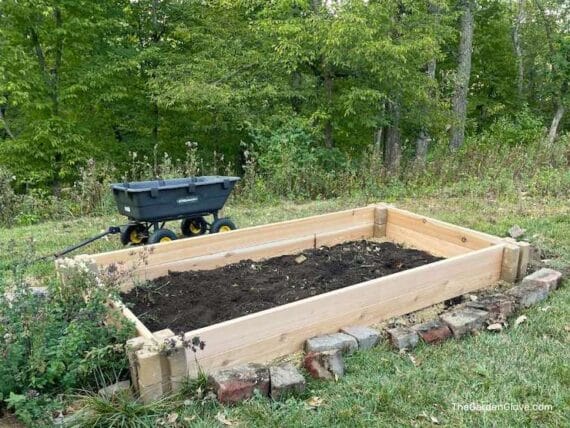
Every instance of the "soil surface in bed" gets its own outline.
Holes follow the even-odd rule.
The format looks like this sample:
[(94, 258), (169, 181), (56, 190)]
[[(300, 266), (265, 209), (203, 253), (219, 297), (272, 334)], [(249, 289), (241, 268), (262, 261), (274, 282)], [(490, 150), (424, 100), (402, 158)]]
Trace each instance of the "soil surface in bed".
[(122, 299), (151, 331), (169, 328), (176, 333), (188, 331), (295, 301), (441, 260), (425, 252), (405, 248), (390, 242), (355, 241), (329, 247), (307, 250), (299, 255), (275, 257), (261, 262), (244, 261), (212, 270), (177, 272), (172, 272), (167, 276), (156, 279), (123, 295)]

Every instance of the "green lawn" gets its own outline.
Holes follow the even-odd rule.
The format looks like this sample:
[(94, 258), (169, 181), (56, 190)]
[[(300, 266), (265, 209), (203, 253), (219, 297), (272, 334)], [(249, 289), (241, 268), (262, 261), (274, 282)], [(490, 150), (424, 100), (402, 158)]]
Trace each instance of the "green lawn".
[[(535, 425), (568, 426), (570, 422), (570, 284), (568, 280), (546, 301), (521, 313), (529, 317), (525, 323), (498, 334), (487, 332), (458, 341), (453, 339), (439, 346), (420, 346), (410, 355), (400, 355), (384, 345), (346, 358), (348, 374), (337, 382), (310, 381), (305, 395), (282, 402), (273, 402), (264, 398), (256, 398), (236, 407), (224, 407), (211, 400), (199, 400), (189, 396), (178, 400), (145, 419), (149, 426), (156, 425), (156, 419), (177, 413), (176, 423), (180, 426), (220, 426), (217, 415), (244, 426), (386, 426), (431, 425), (435, 423), (451, 426), (524, 426)], [(568, 278), (570, 271), (570, 206), (567, 200), (522, 199), (515, 201), (476, 199), (431, 199), (419, 198), (391, 202), (400, 207), (487, 232), (504, 236), (511, 225), (517, 224), (526, 230), (526, 238), (539, 249), (545, 264), (563, 270)], [(97, 233), (108, 225), (121, 223), (120, 217), (90, 218), (59, 223), (55, 222), (0, 231), (0, 269), (7, 274), (11, 261), (20, 257), (31, 257), (27, 238), (33, 236), (38, 254), (51, 252)], [(352, 199), (316, 202), (300, 205), (288, 203), (272, 206), (246, 207), (235, 205), (228, 208), (226, 214), (231, 215), (241, 227), (271, 222), (362, 205), (368, 201)], [(468, 404), (547, 405), (551, 410), (509, 410), (488, 412), (464, 411), (455, 406)], [(87, 248), (91, 252), (117, 248), (117, 236)], [(31, 276), (49, 276), (54, 271), (50, 262), (31, 268)], [(318, 396), (320, 405), (316, 407), (308, 406), (308, 399)]]

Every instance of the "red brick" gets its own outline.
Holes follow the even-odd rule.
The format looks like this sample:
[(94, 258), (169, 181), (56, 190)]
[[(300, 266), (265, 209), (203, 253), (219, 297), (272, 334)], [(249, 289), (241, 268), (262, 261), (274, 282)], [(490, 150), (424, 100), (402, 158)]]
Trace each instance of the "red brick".
[(422, 324), (414, 326), (413, 328), (418, 334), (422, 339), (425, 342), (429, 344), (434, 344), (439, 343), (447, 339), (452, 336), (452, 333), (448, 326), (442, 322), (438, 320), (432, 320)]
[(310, 352), (305, 356), (303, 364), (312, 377), (318, 379), (334, 379), (343, 376), (345, 368), (341, 350), (330, 350), (332, 351), (314, 352)]
[(209, 376), (208, 382), (213, 388), (220, 402), (224, 404), (234, 404), (252, 397), (256, 389), (263, 395), (267, 396), (269, 392), (270, 381), (268, 368), (259, 364), (248, 364), (224, 370), (215, 373)]

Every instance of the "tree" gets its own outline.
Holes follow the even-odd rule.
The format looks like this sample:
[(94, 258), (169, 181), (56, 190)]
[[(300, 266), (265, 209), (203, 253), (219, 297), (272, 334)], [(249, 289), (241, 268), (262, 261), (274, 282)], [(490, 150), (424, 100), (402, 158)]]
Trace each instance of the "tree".
[(474, 18), (474, 9), (475, 5), (474, 0), (459, 0), (459, 7), (461, 11), (460, 28), (460, 38), (458, 54), (458, 61), (454, 93), (452, 99), (453, 122), (451, 128), (450, 148), (455, 151), (463, 144), (465, 135), (465, 126), (467, 114), (467, 107), (469, 86), (471, 70), (471, 64), (473, 44)]

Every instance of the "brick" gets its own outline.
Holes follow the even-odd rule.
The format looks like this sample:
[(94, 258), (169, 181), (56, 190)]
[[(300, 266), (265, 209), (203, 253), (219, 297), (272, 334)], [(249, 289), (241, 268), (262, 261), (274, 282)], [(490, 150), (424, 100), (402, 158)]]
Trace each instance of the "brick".
[(269, 376), (269, 369), (263, 365), (251, 363), (219, 371), (210, 375), (208, 379), (208, 384), (213, 387), (219, 401), (224, 404), (234, 404), (252, 397), (255, 390), (265, 396), (269, 394), (270, 377)]
[(462, 307), (443, 313), (440, 318), (450, 329), (455, 337), (460, 337), (473, 331), (481, 329), (485, 321), (487, 320), (489, 313), (486, 311), (470, 307)]
[(333, 333), (335, 334), (330, 334), (318, 336), (308, 339), (305, 344), (305, 352), (319, 352), (335, 350), (340, 350), (346, 353), (351, 353), (358, 349), (358, 342), (353, 336), (343, 333)]
[(398, 349), (401, 350), (407, 349), (408, 350), (413, 348), (417, 345), (419, 340), (419, 336), (417, 332), (410, 328), (404, 327), (395, 327), (397, 328), (388, 329), (387, 331), (391, 344)]
[(522, 285), (538, 285), (542, 284), (548, 288), (548, 292), (556, 289), (561, 281), (562, 277), (561, 273), (555, 270), (547, 268), (543, 268), (525, 277), (522, 282)]
[(345, 367), (341, 350), (329, 350), (331, 351), (315, 352), (309, 352), (305, 357), (303, 362), (304, 366), (313, 378), (320, 379), (335, 379), (344, 375)]
[(489, 314), (488, 321), (491, 323), (505, 321), (515, 310), (514, 297), (498, 293), (481, 297), (477, 300), (467, 303), (466, 306), (473, 308), (487, 311)]
[(528, 283), (513, 287), (506, 292), (506, 294), (514, 298), (517, 306), (522, 308), (526, 308), (536, 304), (544, 300), (548, 297), (549, 291), (548, 283)]
[(449, 327), (440, 320), (431, 320), (424, 323), (414, 326), (413, 328), (418, 334), (424, 342), (430, 344), (434, 344), (442, 342), (452, 336), (452, 333)]
[(349, 326), (341, 329), (341, 332), (349, 335), (355, 338), (358, 344), (358, 349), (370, 349), (375, 346), (378, 342), (380, 337), (380, 333), (376, 330), (368, 327), (362, 326)]
[(272, 366), (269, 368), (270, 378), (270, 395), (274, 400), (278, 400), (283, 397), (293, 394), (298, 394), (303, 392), (305, 388), (305, 379), (299, 371), (294, 365), (288, 363), (277, 366)]
[(109, 399), (117, 395), (123, 395), (128, 398), (132, 398), (131, 384), (129, 380), (118, 382), (100, 389), (99, 388), (98, 394), (103, 397)]

